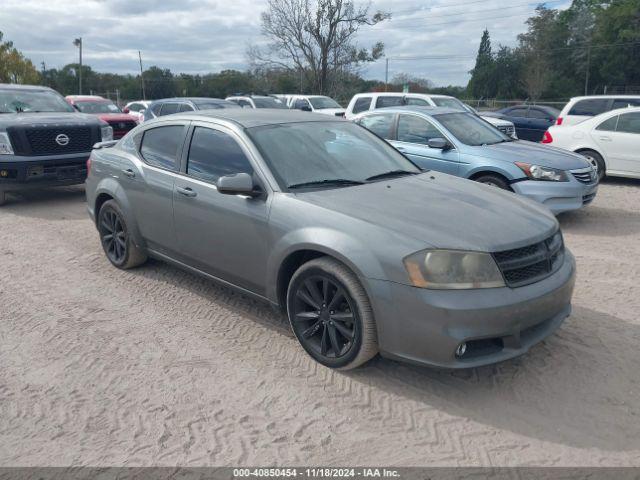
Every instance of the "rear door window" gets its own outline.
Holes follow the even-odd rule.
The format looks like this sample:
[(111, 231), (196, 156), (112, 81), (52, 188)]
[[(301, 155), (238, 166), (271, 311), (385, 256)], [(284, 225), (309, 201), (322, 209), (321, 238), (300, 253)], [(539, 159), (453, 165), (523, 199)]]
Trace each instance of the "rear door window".
[(515, 109), (508, 110), (506, 113), (508, 116), (515, 117), (527, 117), (527, 111), (529, 111), (525, 108), (513, 108)]
[(406, 105), (425, 106), (430, 106), (430, 105), (426, 100), (418, 98), (412, 98), (410, 97), (405, 99), (406, 103)]
[(179, 104), (177, 103), (167, 103), (163, 104), (159, 115), (162, 116), (177, 113), (179, 109)]
[(613, 117), (608, 119), (600, 124), (596, 127), (596, 130), (600, 131), (604, 131), (615, 132), (619, 117), (620, 116), (615, 116)]
[(614, 99), (612, 106), (612, 110), (615, 109), (634, 107), (640, 106), (640, 99), (630, 98), (626, 99)]
[(376, 101), (376, 108), (380, 108), (404, 105), (404, 98), (399, 96), (379, 96)]
[(179, 110), (181, 112), (187, 112), (194, 111), (194, 108), (189, 104), (184, 103), (186, 104), (181, 104)]
[(593, 116), (598, 115), (605, 112), (609, 110), (608, 105), (609, 107), (610, 99), (585, 99), (577, 102), (570, 110), (568, 114), (570, 115), (583, 116)]
[(352, 111), (354, 114), (369, 110), (371, 103), (372, 97), (361, 97), (357, 99), (355, 103)]
[(201, 127), (195, 127), (188, 153), (187, 174), (195, 178), (213, 183), (221, 176), (239, 173), (253, 174), (253, 169), (250, 162), (235, 139), (223, 132), (209, 128)]
[(544, 120), (549, 120), (551, 117), (551, 115), (543, 110), (531, 108), (529, 111), (528, 116), (530, 118)]
[(140, 152), (145, 161), (151, 165), (162, 168), (175, 171), (177, 167), (178, 149), (182, 144), (184, 132), (184, 126), (180, 125), (171, 125), (152, 128), (145, 131), (141, 143)]
[(621, 114), (618, 121), (616, 131), (619, 132), (625, 133), (640, 134), (640, 112)]
[(391, 114), (377, 114), (375, 115), (370, 115), (360, 119), (358, 123), (383, 139), (391, 139), (393, 122), (395, 115)]

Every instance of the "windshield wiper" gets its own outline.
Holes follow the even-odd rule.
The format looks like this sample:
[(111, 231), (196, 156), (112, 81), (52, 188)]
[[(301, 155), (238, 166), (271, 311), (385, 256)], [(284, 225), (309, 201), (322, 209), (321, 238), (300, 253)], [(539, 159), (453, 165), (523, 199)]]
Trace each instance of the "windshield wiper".
[(344, 186), (353, 185), (362, 185), (364, 182), (356, 180), (344, 179), (337, 178), (339, 179), (326, 179), (306, 182), (288, 185), (287, 188), (292, 189), (308, 187), (319, 186), (346, 185)]
[(402, 170), (394, 170), (379, 174), (366, 178), (366, 181), (370, 181), (400, 176), (411, 175), (416, 175), (421, 172), (417, 172)]

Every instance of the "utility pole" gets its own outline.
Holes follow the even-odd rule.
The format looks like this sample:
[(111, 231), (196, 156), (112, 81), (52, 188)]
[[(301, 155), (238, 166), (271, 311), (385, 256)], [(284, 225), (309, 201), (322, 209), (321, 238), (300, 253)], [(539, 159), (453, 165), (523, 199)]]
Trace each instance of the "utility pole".
[(389, 59), (387, 56), (386, 60), (385, 75), (385, 93), (388, 89), (388, 83), (389, 65)]
[(41, 73), (43, 85), (47, 85), (46, 78), (46, 65), (44, 61), (42, 61), (41, 64), (41, 69), (42, 73)]
[(82, 95), (82, 47), (83, 49), (82, 41), (82, 37), (79, 37), (74, 40), (73, 44), (77, 47), (79, 48), (79, 74), (78, 72), (79, 80), (79, 95)]
[(146, 100), (146, 96), (144, 80), (143, 73), (143, 68), (141, 55), (141, 51), (139, 49), (139, 61), (140, 67), (141, 87), (143, 100)]
[(589, 81), (590, 65), (590, 61), (591, 47), (590, 43), (587, 49), (587, 62), (585, 76), (585, 84), (584, 95), (587, 96), (588, 94)]

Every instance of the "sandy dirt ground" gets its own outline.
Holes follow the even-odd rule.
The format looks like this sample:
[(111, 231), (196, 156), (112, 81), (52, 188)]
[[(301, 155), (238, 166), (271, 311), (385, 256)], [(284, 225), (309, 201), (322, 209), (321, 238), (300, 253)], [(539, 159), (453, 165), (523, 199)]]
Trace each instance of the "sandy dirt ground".
[(111, 267), (101, 250), (95, 229), (86, 215), (82, 188), (70, 188), (26, 195), (0, 208), (0, 466), (127, 465), (418, 465), (489, 466), (507, 465), (602, 466), (640, 465), (640, 181), (615, 180), (604, 183), (594, 204), (585, 210), (560, 216), (567, 244), (577, 257), (579, 273), (572, 315), (557, 333), (531, 350), (526, 356), (494, 366), (458, 372), (435, 371), (376, 358), (364, 368), (349, 373), (333, 372), (312, 362), (297, 344), (283, 318), (261, 303), (155, 260), (141, 268), (126, 273)]

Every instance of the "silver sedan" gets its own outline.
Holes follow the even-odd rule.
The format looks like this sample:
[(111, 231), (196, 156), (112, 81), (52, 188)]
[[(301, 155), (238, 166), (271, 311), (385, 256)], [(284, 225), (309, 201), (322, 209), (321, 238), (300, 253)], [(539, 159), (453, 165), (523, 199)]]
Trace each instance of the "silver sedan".
[(91, 155), (87, 184), (88, 211), (95, 222), (105, 254), (114, 266), (125, 269), (141, 265), (150, 256), (226, 284), (283, 309), (301, 346), (317, 361), (331, 368), (348, 369), (362, 364), (377, 354), (421, 364), (457, 368), (487, 364), (520, 355), (555, 330), (570, 313), (576, 263), (564, 245), (557, 221), (546, 208), (535, 206), (508, 192), (436, 172), (426, 173), (379, 138), (358, 125), (337, 118), (291, 111), (231, 109), (175, 115), (141, 124), (120, 141), (99, 144)]

